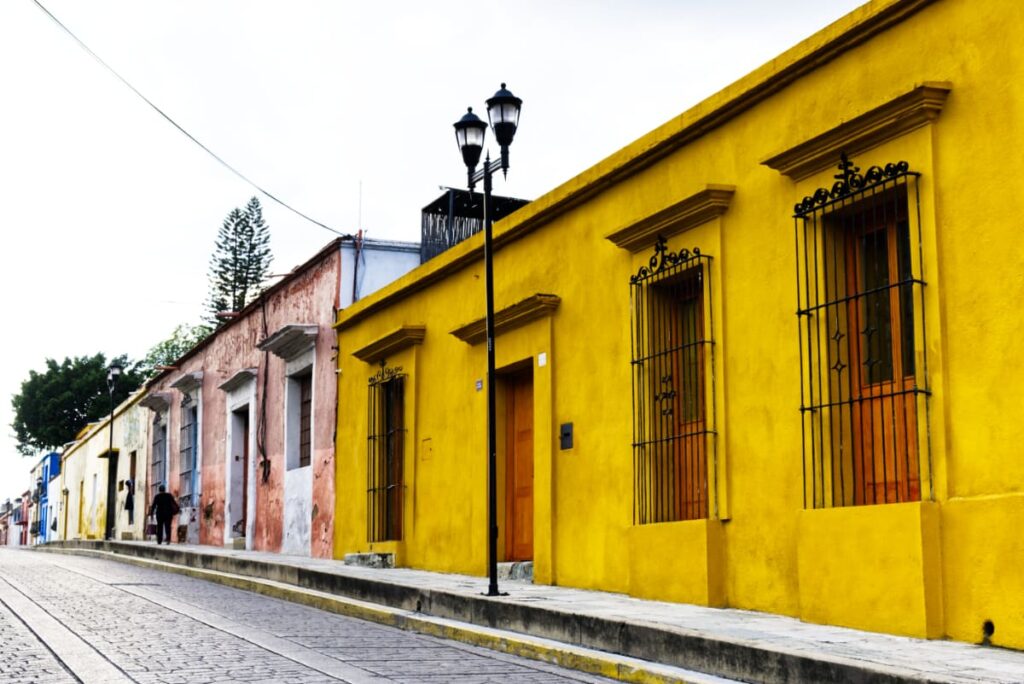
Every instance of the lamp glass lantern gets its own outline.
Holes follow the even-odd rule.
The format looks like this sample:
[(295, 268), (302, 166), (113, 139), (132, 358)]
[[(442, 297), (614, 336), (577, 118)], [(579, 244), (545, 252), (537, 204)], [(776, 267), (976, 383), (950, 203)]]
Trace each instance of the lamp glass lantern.
[(506, 84), (502, 83), (500, 89), (487, 102), (488, 117), (498, 143), (503, 148), (507, 148), (512, 142), (517, 129), (522, 100), (514, 95), (506, 88)]
[(471, 170), (475, 169), (479, 161), (483, 146), (487, 125), (472, 111), (472, 107), (469, 107), (466, 114), (458, 121), (454, 125), (457, 143), (461, 152), (466, 166)]
[(108, 369), (107, 378), (108, 385), (111, 391), (112, 391), (117, 380), (123, 371), (123, 367), (116, 361), (111, 363)]

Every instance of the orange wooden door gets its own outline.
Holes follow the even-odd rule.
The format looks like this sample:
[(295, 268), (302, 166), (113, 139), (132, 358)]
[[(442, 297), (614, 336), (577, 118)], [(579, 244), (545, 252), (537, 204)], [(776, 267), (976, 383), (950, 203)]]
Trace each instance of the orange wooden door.
[(848, 240), (848, 287), (862, 295), (850, 301), (848, 313), (855, 333), (851, 342), (851, 359), (855, 393), (852, 407), (854, 504), (890, 503), (920, 500), (919, 456), (917, 448), (912, 293), (910, 284), (896, 285), (909, 279), (910, 265), (908, 226), (905, 217), (898, 215), (877, 221), (866, 230)]
[(533, 396), (532, 373), (528, 372), (508, 377), (506, 399), (506, 525), (505, 536), (506, 542), (505, 561), (524, 561), (533, 559), (533, 512), (534, 508), (533, 493)]
[(707, 484), (706, 461), (704, 445), (706, 436), (705, 429), (703, 378), (704, 357), (703, 348), (703, 312), (701, 271), (695, 270), (672, 287), (670, 339), (672, 347), (672, 384), (674, 393), (671, 471), (672, 475), (671, 520), (693, 520), (707, 517)]

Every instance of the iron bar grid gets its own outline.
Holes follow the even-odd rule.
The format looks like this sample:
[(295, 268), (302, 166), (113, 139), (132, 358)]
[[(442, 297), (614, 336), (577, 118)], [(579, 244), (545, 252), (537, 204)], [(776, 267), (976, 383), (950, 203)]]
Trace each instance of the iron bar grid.
[(401, 374), (401, 368), (383, 368), (369, 381), (368, 422), (367, 504), (367, 538), (369, 542), (402, 540), (402, 531), (404, 485), (403, 481), (405, 440), (404, 403), (405, 375)]
[(198, 442), (198, 407), (187, 394), (181, 403), (181, 416), (179, 462), (179, 505), (184, 508), (193, 506), (195, 497), (195, 484), (197, 472), (196, 466)]
[[(420, 262), (425, 262), (483, 230), (484, 226), (483, 194), (449, 188), (443, 195), (422, 210), (421, 221)], [(492, 219), (496, 221), (505, 217), (529, 202), (523, 200), (492, 195), (491, 200)], [(500, 160), (490, 163), (500, 169)]]
[(649, 262), (631, 277), (632, 331), (633, 462), (634, 488), (633, 523), (640, 524), (708, 518), (709, 512), (709, 454), (713, 456), (715, 445), (715, 424), (713, 374), (713, 330), (710, 277), (711, 258), (697, 250), (668, 253), (665, 238), (659, 237)]
[(927, 434), (927, 376), (923, 314), (923, 279), (917, 173), (905, 162), (871, 167), (864, 174), (843, 154), (831, 189), (820, 189), (796, 205), (794, 215), (797, 258), (797, 308), (799, 336), (804, 493), (805, 509), (921, 501), (923, 472), (931, 473)]
[(165, 466), (167, 427), (159, 413), (155, 413), (153, 421), (153, 438), (151, 454), (150, 477), (150, 484), (151, 494), (150, 499), (154, 498), (159, 491), (159, 487), (163, 482), (165, 475)]

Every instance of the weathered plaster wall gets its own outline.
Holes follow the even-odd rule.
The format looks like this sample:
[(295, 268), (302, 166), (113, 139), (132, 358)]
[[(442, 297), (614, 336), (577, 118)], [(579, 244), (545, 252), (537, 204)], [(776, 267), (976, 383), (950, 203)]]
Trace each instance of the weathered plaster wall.
[(312, 471), (309, 466), (285, 471), (285, 497), (282, 553), (298, 555), (308, 555), (310, 547)]
[[(51, 502), (58, 515), (57, 537), (71, 539), (102, 539), (105, 533), (107, 504), (108, 460), (99, 457), (108, 451), (110, 443), (109, 417), (91, 426), (61, 457), (61, 473), (56, 482), (60, 483), (58, 487), (51, 487)], [(138, 404), (142, 394), (135, 394), (115, 409), (113, 444), (118, 453), (115, 534), (118, 539), (126, 538), (141, 539), (144, 533), (145, 511), (147, 504), (148, 412)], [(122, 483), (129, 478), (131, 454), (136, 451), (138, 485), (135, 504), (136, 512), (133, 524), (129, 524), (125, 504), (126, 490)], [(62, 491), (67, 489), (66, 505), (62, 506)]]
[[(255, 406), (251, 407), (250, 431), (265, 435), (250, 451), (250, 506), (255, 514), (247, 547), (265, 551), (280, 551), (283, 545), (288, 493), (292, 492), (292, 507), (287, 516), (300, 528), (306, 528), (304, 548), (293, 545), (289, 552), (327, 556), (331, 553), (333, 489), (333, 441), (336, 386), (334, 370), (334, 335), (332, 331), (340, 266), (339, 251), (333, 248), (286, 284), (266, 295), (265, 304), (248, 308), (241, 317), (222, 327), (213, 338), (150, 387), (149, 394), (167, 393), (171, 396), (169, 437), (170, 491), (179, 495), (181, 393), (170, 385), (188, 373), (202, 372), (201, 491), (200, 504), (194, 514), (198, 528), (198, 543), (222, 546), (231, 535), (224, 522), (229, 460), (242, 453), (240, 446), (228, 455), (229, 413), (227, 393), (218, 387), (240, 370), (256, 368)], [(291, 484), (285, 474), (284, 435), (285, 360), (259, 350), (258, 343), (285, 325), (314, 323), (321, 327), (315, 347), (315, 396), (313, 432), (314, 460), (302, 491), (298, 480)], [(270, 464), (265, 472), (261, 463), (265, 460)]]

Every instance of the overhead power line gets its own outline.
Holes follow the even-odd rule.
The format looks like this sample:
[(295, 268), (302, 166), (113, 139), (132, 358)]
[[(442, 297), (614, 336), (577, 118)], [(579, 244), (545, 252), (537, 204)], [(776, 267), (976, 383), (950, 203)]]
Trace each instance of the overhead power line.
[(232, 173), (269, 199), (302, 218), (316, 225), (337, 235), (345, 237), (351, 237), (351, 235), (337, 230), (313, 218), (293, 207), (257, 184), (235, 168), (201, 142), (143, 94), (93, 51), (38, 0), (31, 1), (65, 32), (84, 50), (162, 117), (184, 135)]

